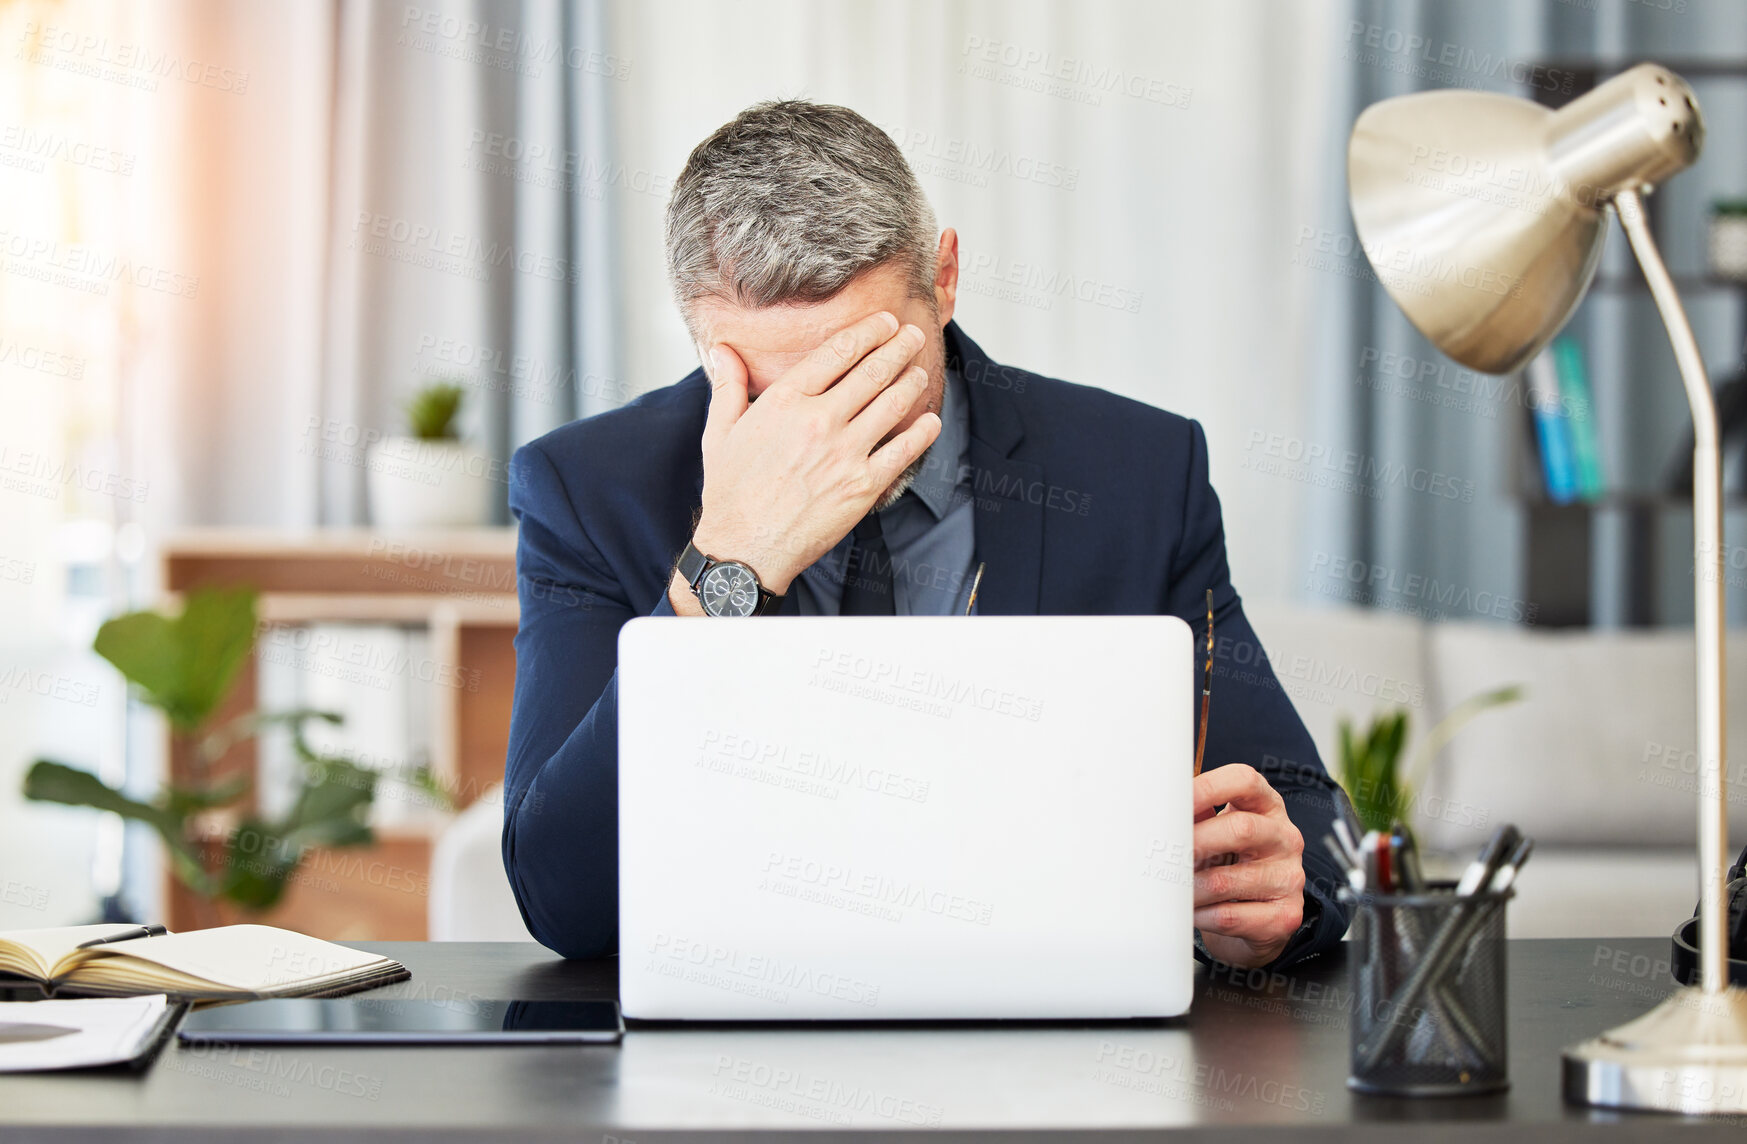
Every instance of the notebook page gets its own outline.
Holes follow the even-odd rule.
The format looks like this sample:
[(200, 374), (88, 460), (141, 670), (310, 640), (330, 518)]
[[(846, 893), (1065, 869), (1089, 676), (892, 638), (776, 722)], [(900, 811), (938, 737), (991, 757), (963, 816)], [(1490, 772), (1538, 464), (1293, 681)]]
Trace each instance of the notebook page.
[[(260, 992), (307, 980), (350, 973), (388, 960), (283, 929), (259, 925), (233, 925), (118, 943), (84, 952), (87, 956), (100, 954), (103, 961), (118, 962), (123, 958), (150, 962), (230, 990)], [(124, 968), (117, 963), (104, 967), (112, 971)]]
[(0, 940), (17, 943), (31, 949), (41, 961), (46, 976), (63, 957), (74, 951), (81, 943), (102, 937), (137, 930), (140, 926), (130, 923), (119, 923), (22, 930), (0, 931)]

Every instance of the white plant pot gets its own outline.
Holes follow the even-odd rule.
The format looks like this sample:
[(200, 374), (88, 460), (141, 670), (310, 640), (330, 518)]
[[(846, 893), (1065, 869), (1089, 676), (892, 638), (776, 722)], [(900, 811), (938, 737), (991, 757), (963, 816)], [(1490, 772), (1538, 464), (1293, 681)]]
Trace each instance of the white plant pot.
[(1709, 260), (1711, 272), (1718, 277), (1739, 281), (1747, 279), (1747, 215), (1712, 215), (1709, 232)]
[(367, 485), (371, 520), (375, 527), (392, 530), (480, 526), (489, 522), (494, 486), (494, 467), (489, 457), (455, 440), (427, 440), (393, 435), (371, 445), (367, 452)]

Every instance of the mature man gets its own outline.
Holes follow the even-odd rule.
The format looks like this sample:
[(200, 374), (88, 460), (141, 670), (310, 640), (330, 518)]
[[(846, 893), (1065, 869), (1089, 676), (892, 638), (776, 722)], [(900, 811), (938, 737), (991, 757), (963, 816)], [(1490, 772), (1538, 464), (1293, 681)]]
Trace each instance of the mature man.
[[(993, 363), (953, 322), (959, 264), (956, 232), (941, 230), (900, 151), (880, 129), (848, 109), (787, 100), (752, 107), (697, 146), (675, 185), (665, 224), (669, 279), (705, 368), (620, 409), (566, 426), (519, 450), (511, 467), (510, 505), (520, 521), (518, 674), (506, 775), (505, 865), (530, 932), (564, 956), (598, 956), (617, 949), (617, 631), (631, 617), (653, 613), (759, 624), (759, 614), (945, 614), (964, 610), (975, 564), (987, 566), (975, 609), (981, 614), (1174, 614), (1201, 632), (1211, 588), (1220, 658), (1242, 672), (1216, 672), (1203, 775), (1194, 780), (1197, 944), (1203, 954), (1238, 967), (1287, 963), (1331, 946), (1346, 929), (1331, 859), (1303, 843), (1329, 831), (1337, 795), (1302, 724), (1266, 663), (1229, 579), (1218, 501), (1209, 483), (1205, 437), (1196, 423), (1118, 396)], [(674, 664), (671, 691), (674, 704), (733, 664)]]

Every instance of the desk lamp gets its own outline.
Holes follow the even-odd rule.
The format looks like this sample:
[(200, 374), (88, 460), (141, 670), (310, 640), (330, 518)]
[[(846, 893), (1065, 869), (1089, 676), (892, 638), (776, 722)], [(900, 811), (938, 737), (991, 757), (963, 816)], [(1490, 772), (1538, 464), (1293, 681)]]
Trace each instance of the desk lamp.
[(1669, 334), (1694, 423), (1693, 485), (1698, 748), (1701, 978), (1639, 1018), (1564, 1052), (1565, 1098), (1574, 1103), (1697, 1114), (1747, 1111), (1747, 991), (1729, 985), (1724, 882), (1727, 840), (1720, 478), (1716, 408), (1693, 332), (1646, 222), (1643, 195), (1696, 160), (1703, 140), (1703, 120), (1688, 83), (1662, 66), (1641, 63), (1556, 110), (1501, 94), (1451, 90), (1418, 93), (1377, 102), (1359, 115), (1348, 148), (1350, 203), (1361, 245), (1383, 287), (1425, 337), (1457, 363), (1495, 375), (1519, 370), (1553, 339), (1581, 300), (1595, 274), (1610, 212), (1617, 214)]

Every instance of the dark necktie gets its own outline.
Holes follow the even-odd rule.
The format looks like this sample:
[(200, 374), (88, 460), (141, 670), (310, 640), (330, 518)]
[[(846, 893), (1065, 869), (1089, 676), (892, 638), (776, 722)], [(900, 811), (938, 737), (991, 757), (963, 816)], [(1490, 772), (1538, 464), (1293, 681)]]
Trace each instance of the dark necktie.
[(840, 615), (875, 615), (892, 616), (896, 614), (892, 577), (892, 562), (889, 556), (877, 514), (871, 511), (853, 530), (853, 541), (845, 565), (846, 575), (840, 606)]

